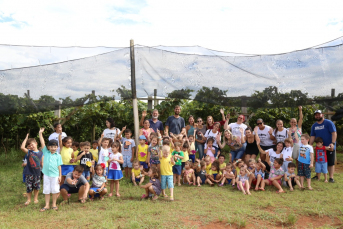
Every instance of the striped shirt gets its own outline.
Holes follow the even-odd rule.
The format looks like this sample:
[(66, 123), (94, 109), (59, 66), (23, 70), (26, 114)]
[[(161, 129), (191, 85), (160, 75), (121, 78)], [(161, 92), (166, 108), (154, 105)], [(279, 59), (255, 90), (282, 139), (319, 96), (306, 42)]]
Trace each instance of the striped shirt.
[(44, 175), (51, 177), (57, 177), (60, 175), (59, 172), (59, 166), (63, 165), (61, 155), (57, 153), (52, 154), (47, 148), (48, 147), (44, 147), (43, 152), (44, 159), (43, 163), (43, 167), (42, 171)]

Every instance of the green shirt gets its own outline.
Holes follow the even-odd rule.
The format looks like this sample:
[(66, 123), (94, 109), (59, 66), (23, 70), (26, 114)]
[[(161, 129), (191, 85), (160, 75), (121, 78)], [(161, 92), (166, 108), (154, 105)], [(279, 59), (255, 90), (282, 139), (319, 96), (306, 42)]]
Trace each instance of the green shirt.
[[(172, 154), (172, 156), (177, 155), (184, 157), (184, 153), (182, 151), (178, 152), (177, 151), (173, 151)], [(182, 159), (178, 158), (176, 162), (175, 161), (175, 165), (182, 165)]]
[(43, 167), (42, 171), (44, 175), (51, 177), (59, 177), (59, 171), (58, 167), (62, 165), (63, 165), (61, 155), (56, 152), (53, 154), (46, 148), (48, 147), (44, 147), (43, 152), (44, 159), (43, 163)]

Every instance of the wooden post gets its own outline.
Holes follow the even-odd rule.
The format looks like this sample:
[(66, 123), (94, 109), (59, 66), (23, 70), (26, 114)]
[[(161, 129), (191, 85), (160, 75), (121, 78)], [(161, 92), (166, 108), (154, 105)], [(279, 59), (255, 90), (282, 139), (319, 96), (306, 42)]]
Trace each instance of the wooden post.
[(131, 72), (131, 86), (132, 94), (133, 106), (134, 124), (134, 129), (135, 141), (138, 142), (139, 142), (139, 123), (138, 108), (137, 99), (136, 88), (135, 69), (135, 65), (134, 46), (134, 40), (130, 40), (130, 54)]
[[(333, 87), (331, 90), (331, 97), (332, 99), (335, 98), (335, 90)], [(337, 165), (337, 152), (335, 148), (335, 165)], [(328, 114), (328, 119), (330, 119), (331, 121), (332, 114)], [(337, 139), (336, 141), (336, 148), (337, 146)], [(332, 103), (330, 103), (330, 106), (332, 106)], [(336, 123), (335, 120), (334, 123)]]
[(154, 102), (153, 106), (154, 104), (154, 110), (155, 108), (158, 104), (157, 95), (157, 89), (154, 89)]
[[(54, 113), (56, 117), (61, 118), (61, 102), (60, 101), (56, 101), (55, 104), (55, 112)], [(60, 121), (61, 120), (57, 121), (60, 122)]]
[(148, 110), (151, 110), (153, 106), (152, 99), (152, 98), (150, 95), (148, 98)]
[(95, 95), (95, 90), (92, 90), (92, 94)]

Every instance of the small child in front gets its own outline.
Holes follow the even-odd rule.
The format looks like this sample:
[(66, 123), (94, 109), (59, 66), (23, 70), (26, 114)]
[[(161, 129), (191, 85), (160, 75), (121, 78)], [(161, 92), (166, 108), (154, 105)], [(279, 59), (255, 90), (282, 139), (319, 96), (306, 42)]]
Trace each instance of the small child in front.
[(146, 172), (148, 168), (148, 145), (146, 145), (146, 137), (144, 135), (140, 135), (142, 136), (139, 136), (139, 144), (136, 151), (136, 158), (139, 160), (140, 164), (140, 166), (141, 164)]
[(174, 164), (175, 166), (175, 162), (173, 158), (169, 156), (170, 152), (170, 147), (165, 145), (162, 148), (162, 154), (159, 150), (160, 165), (161, 179), (161, 183), (162, 193), (164, 197), (168, 197), (165, 192), (165, 191), (167, 184), (170, 191), (170, 201), (174, 201), (173, 192), (174, 185), (173, 182), (173, 173), (172, 168)]
[[(94, 200), (95, 195), (99, 195), (101, 201), (102, 200), (104, 199), (104, 195), (107, 193), (107, 189), (105, 187), (106, 183), (106, 179), (104, 175), (104, 172), (105, 166), (99, 164), (94, 167), (92, 165), (91, 170), (92, 174), (94, 174), (92, 180), (92, 185), (89, 191), (90, 199), (91, 201)], [(95, 172), (93, 171), (94, 169), (95, 171)]]
[(61, 182), (62, 176), (61, 165), (63, 165), (61, 155), (57, 153), (58, 145), (58, 140), (50, 140), (46, 148), (44, 140), (45, 139), (41, 138), (41, 144), (43, 148), (43, 158), (42, 156), (43, 166), (42, 173), (44, 174), (43, 179), (43, 194), (45, 194), (45, 206), (39, 211), (44, 212), (50, 208), (50, 194), (52, 194), (52, 210), (58, 210), (56, 203), (58, 195), (60, 192), (60, 187), (59, 183)]
[(295, 190), (292, 188), (296, 185), (298, 185), (301, 190), (301, 184), (300, 186), (299, 178), (295, 175), (295, 171), (296, 165), (292, 162), (291, 161), (288, 165), (288, 167), (287, 171), (284, 176), (283, 186), (291, 188), (290, 189), (290, 191), (291, 191)]
[(305, 134), (301, 135), (301, 142), (299, 151), (298, 162), (298, 175), (300, 179), (301, 188), (304, 189), (304, 178), (306, 177), (309, 191), (314, 189), (311, 186), (311, 168), (313, 167), (314, 155), (313, 148), (312, 146), (308, 144), (310, 138), (308, 134)]
[(145, 189), (146, 192), (147, 193), (142, 195), (142, 199), (147, 199), (149, 198), (149, 194), (152, 194), (153, 196), (152, 200), (154, 201), (157, 200), (162, 190), (161, 189), (161, 184), (159, 178), (158, 170), (157, 167), (151, 167), (147, 174), (150, 178), (149, 183), (148, 183), (145, 185), (140, 185), (140, 187)]
[[(26, 154), (26, 164), (23, 173), (25, 176), (26, 191), (27, 201), (25, 202), (25, 206), (30, 205), (31, 199), (32, 191), (34, 191), (34, 203), (37, 204), (38, 202), (38, 196), (40, 188), (40, 181), (42, 161), (43, 152), (39, 151), (37, 147), (37, 141), (33, 138), (28, 139), (29, 133), (23, 141), (20, 149)], [(45, 128), (40, 128), (39, 134), (41, 145), (44, 148), (44, 140), (42, 134)]]
[(137, 182), (138, 182), (140, 186), (144, 181), (144, 175), (142, 174), (143, 172), (140, 167), (141, 167), (139, 162), (138, 160), (134, 160), (133, 163), (132, 175), (131, 178), (134, 185), (137, 186)]
[(327, 168), (327, 155), (326, 150), (328, 150), (331, 148), (329, 147), (323, 146), (323, 139), (319, 137), (315, 138), (316, 147), (315, 149), (316, 153), (316, 157), (315, 170), (318, 181), (320, 178), (320, 174), (323, 173), (324, 175), (324, 182), (328, 183), (327, 176), (328, 171)]
[(180, 180), (181, 178), (181, 174), (182, 160), (184, 156), (184, 154), (181, 150), (181, 143), (177, 142), (173, 145), (175, 146), (175, 150), (172, 153), (172, 160), (174, 160), (175, 164), (173, 167), (174, 181), (174, 185), (175, 185), (177, 181), (179, 187), (180, 186), (181, 186)]

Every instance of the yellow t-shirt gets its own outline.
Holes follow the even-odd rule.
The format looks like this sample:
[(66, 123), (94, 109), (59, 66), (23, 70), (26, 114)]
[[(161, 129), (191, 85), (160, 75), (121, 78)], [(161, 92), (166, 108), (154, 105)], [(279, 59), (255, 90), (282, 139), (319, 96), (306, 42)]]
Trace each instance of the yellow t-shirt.
[(189, 156), (188, 151), (183, 151), (184, 155), (183, 160), (182, 158), (182, 162), (185, 162), (189, 160)]
[(143, 148), (139, 143), (138, 148), (138, 160), (141, 162), (145, 162), (147, 158), (148, 149), (148, 145), (144, 145)]
[[(76, 159), (79, 153), (78, 149), (77, 151), (75, 151), (73, 152), (74, 156), (74, 159)], [(80, 163), (80, 161), (75, 161), (77, 162), (72, 163), (72, 165), (79, 165)]]
[(220, 170), (221, 170), (225, 169), (226, 165), (225, 161), (224, 163), (220, 164), (219, 168), (220, 166)]
[(206, 172), (208, 175), (211, 169), (212, 164), (210, 162), (210, 164), (206, 166)]
[(172, 157), (166, 157), (168, 158), (162, 157), (160, 160), (160, 169), (161, 175), (163, 175), (168, 176), (173, 175), (172, 169), (171, 158)]
[(72, 163), (70, 163), (70, 161), (72, 158), (71, 156), (73, 152), (72, 148), (67, 148), (64, 146), (63, 146), (60, 152), (62, 159), (63, 165), (72, 165)]
[(174, 147), (173, 149), (171, 142), (170, 144), (170, 154), (174, 151)]
[(91, 149), (89, 150), (92, 154), (93, 158), (95, 161), (96, 162), (98, 162), (98, 149)]
[[(218, 174), (218, 172), (217, 171), (213, 171), (211, 168), (208, 174), (209, 175), (211, 175)], [(219, 175), (222, 175), (222, 172), (220, 172), (219, 171)]]
[(139, 177), (141, 173), (140, 169), (137, 169), (137, 170), (133, 168), (132, 171), (133, 172), (134, 172), (135, 177)]
[(236, 167), (236, 175), (238, 176), (240, 173), (240, 168), (238, 167)]

